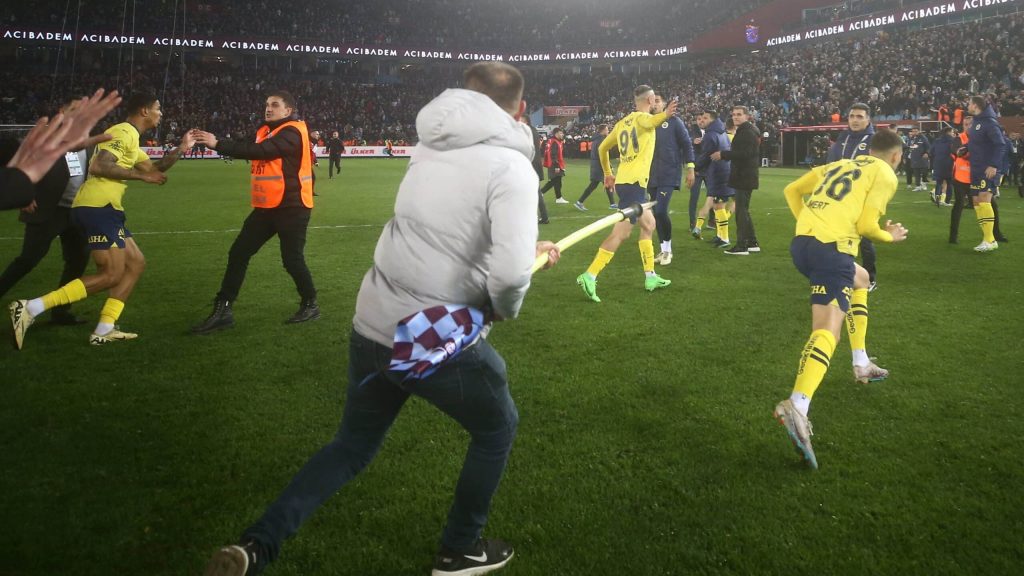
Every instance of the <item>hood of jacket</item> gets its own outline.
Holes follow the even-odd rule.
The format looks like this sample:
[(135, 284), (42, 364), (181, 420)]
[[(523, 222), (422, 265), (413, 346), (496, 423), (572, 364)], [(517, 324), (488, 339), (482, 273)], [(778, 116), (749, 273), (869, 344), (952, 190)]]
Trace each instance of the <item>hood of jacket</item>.
[(720, 134), (726, 133), (725, 126), (723, 122), (720, 118), (717, 118), (709, 124), (705, 129), (706, 132), (714, 132)]
[(486, 95), (475, 91), (463, 89), (448, 89), (425, 106), (417, 115), (416, 124), (420, 144), (434, 150), (443, 152), (483, 144), (509, 148), (521, 153), (529, 160), (533, 158), (534, 147), (529, 127), (517, 121)]

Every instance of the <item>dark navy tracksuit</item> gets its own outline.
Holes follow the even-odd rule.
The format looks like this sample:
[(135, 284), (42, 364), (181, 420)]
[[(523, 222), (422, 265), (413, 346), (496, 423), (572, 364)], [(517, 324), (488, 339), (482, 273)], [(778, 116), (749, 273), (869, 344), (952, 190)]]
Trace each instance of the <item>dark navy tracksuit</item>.
[(659, 243), (672, 240), (672, 228), (669, 213), (669, 205), (673, 192), (679, 189), (681, 184), (683, 163), (692, 165), (694, 161), (694, 149), (688, 132), (680, 118), (673, 115), (656, 128), (654, 157), (652, 161), (648, 186), (648, 191), (653, 201), (657, 202), (654, 212), (656, 220)]

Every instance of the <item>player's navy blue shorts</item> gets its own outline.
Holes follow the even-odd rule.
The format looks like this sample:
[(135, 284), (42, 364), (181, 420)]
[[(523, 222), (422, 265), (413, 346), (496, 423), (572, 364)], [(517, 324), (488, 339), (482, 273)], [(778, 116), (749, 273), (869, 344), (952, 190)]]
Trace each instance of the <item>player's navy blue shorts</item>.
[(82, 206), (72, 208), (72, 219), (83, 231), (86, 236), (90, 250), (107, 250), (114, 247), (125, 249), (125, 239), (133, 236), (125, 226), (125, 212), (117, 210), (109, 204), (103, 207), (92, 207)]
[(733, 188), (726, 186), (719, 186), (714, 190), (708, 189), (707, 196), (714, 198), (716, 202), (722, 203), (730, 201), (735, 195), (735, 191)]
[(994, 179), (988, 179), (983, 177), (977, 180), (973, 180), (970, 189), (970, 194), (974, 196), (984, 192), (995, 193), (997, 188), (1000, 184), (1003, 175), (997, 174)]
[(797, 269), (811, 281), (811, 304), (830, 305), (834, 303), (845, 313), (849, 308), (849, 299), (853, 289), (855, 270), (855, 261), (853, 256), (838, 251), (835, 243), (823, 243), (811, 236), (797, 236), (792, 240), (790, 250), (793, 261)]
[[(618, 205), (620, 209), (624, 209), (634, 204), (644, 204), (647, 200), (646, 191), (642, 186), (635, 184), (616, 184), (615, 187), (619, 200)], [(631, 224), (636, 224), (637, 220), (636, 216), (630, 218)]]

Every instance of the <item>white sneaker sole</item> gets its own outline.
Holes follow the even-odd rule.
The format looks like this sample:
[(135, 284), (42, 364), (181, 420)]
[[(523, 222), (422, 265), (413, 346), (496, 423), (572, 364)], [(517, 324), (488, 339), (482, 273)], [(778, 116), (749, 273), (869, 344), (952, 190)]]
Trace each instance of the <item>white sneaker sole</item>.
[(446, 571), (435, 569), (431, 571), (431, 576), (477, 576), (489, 573), (503, 568), (515, 555), (513, 551), (506, 559), (499, 563), (491, 565), (469, 568), (457, 571)]

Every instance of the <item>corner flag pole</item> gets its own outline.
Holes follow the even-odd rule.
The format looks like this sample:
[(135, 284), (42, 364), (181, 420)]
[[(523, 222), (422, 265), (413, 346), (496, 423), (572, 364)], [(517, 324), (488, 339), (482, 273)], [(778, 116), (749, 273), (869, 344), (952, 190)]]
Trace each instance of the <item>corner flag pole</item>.
[[(654, 201), (641, 204), (634, 204), (624, 209), (619, 210), (574, 232), (568, 236), (560, 240), (556, 244), (560, 251), (564, 251), (586, 238), (621, 221), (634, 217), (639, 217), (645, 209), (650, 209), (656, 204)], [(546, 265), (548, 261), (547, 253), (537, 256), (530, 273), (535, 273)]]

